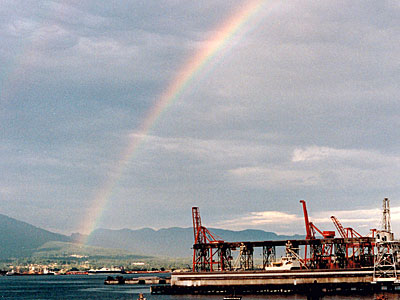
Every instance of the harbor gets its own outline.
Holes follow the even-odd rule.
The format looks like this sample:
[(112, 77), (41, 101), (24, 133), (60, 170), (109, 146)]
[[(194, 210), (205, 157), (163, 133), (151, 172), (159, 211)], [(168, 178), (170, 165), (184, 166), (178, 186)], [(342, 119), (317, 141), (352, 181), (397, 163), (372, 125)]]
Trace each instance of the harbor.
[[(400, 242), (394, 238), (390, 222), (390, 205), (389, 198), (384, 198), (382, 206), (382, 229), (372, 229), (365, 237), (352, 228), (343, 226), (335, 216), (330, 217), (340, 236), (336, 237), (336, 231), (320, 230), (309, 218), (305, 200), (300, 200), (303, 210), (306, 235), (304, 239), (273, 241), (252, 241), (228, 242), (215, 235), (202, 225), (198, 207), (193, 207), (192, 212), (194, 236), (192, 272), (172, 272), (170, 284), (151, 286), (151, 294), (229, 294), (235, 291), (243, 294), (274, 293), (307, 293), (312, 290), (317, 290), (326, 293), (368, 293), (384, 291), (391, 291), (396, 292), (400, 290), (400, 283), (397, 271), (399, 264), (399, 254)], [(255, 251), (261, 252), (262, 258), (262, 264), (256, 264), (254, 257)], [(277, 253), (284, 253), (279, 259)]]
[[(141, 292), (146, 300), (222, 300), (226, 297), (233, 295), (237, 297), (241, 296), (242, 300), (296, 300), (307, 299), (307, 294), (296, 294), (283, 291), (279, 293), (269, 293), (268, 295), (259, 293), (241, 293), (239, 292), (223, 294), (219, 293), (211, 294), (151, 294), (150, 289), (148, 285), (104, 285), (104, 275), (78, 276), (22, 276), (0, 277), (0, 293), (3, 298), (9, 300), (18, 300), (22, 299), (31, 300), (43, 299), (54, 300), (64, 299), (77, 300), (88, 299), (93, 300), (97, 299), (108, 300), (129, 300), (138, 299)], [(376, 300), (378, 295), (384, 294), (387, 300), (395, 300), (399, 296), (394, 292), (387, 291), (371, 294), (361, 293), (345, 295), (324, 295), (323, 300)]]

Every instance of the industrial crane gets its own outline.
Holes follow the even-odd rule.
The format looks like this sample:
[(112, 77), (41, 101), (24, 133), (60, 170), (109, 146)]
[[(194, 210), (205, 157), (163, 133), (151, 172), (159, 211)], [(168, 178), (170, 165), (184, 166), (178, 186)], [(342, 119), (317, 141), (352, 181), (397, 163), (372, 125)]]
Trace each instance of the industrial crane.
[(193, 228), (194, 230), (194, 244), (201, 244), (217, 242), (223, 242), (223, 240), (210, 232), (206, 227), (202, 226), (201, 221), (200, 213), (198, 207), (192, 207)]
[[(217, 257), (215, 261), (215, 256), (219, 256), (218, 251), (213, 251), (212, 247), (208, 249), (200, 247), (198, 248), (194, 247), (193, 264), (193, 270), (213, 271), (215, 264), (219, 269), (223, 269), (223, 258), (218, 258)], [(200, 214), (198, 207), (192, 207), (192, 213), (194, 236), (194, 246), (198, 245), (202, 245), (210, 243), (223, 243), (224, 241), (220, 238), (210, 232), (206, 227), (202, 226)]]
[[(310, 265), (312, 265), (315, 267), (323, 267), (323, 265), (332, 266), (332, 255), (333, 247), (330, 245), (323, 245), (320, 247), (310, 245), (310, 257), (311, 258), (307, 259), (307, 244), (305, 247), (305, 252), (304, 261)], [(317, 231), (324, 239), (331, 239), (335, 237), (335, 231), (322, 231), (316, 226), (311, 222), (309, 220), (308, 214), (306, 206), (306, 202), (304, 200), (300, 200), (301, 205), (302, 203), (304, 216), (306, 231), (306, 239), (311, 240), (316, 239), (315, 235)]]
[(354, 229), (350, 227), (344, 228), (340, 222), (335, 216), (330, 216), (337, 230), (342, 238), (347, 239), (355, 239), (357, 242), (347, 243), (345, 245), (345, 250), (346, 263), (348, 267), (357, 267), (358, 264), (363, 263), (360, 261), (367, 258), (364, 257), (370, 257), (373, 252), (373, 247), (360, 242), (360, 238), (364, 237)]
[(317, 232), (324, 238), (334, 238), (335, 236), (335, 232), (333, 231), (322, 231), (311, 222), (309, 221), (308, 214), (306, 206), (306, 202), (304, 200), (300, 200), (300, 203), (302, 203), (304, 216), (306, 229), (306, 239), (315, 239), (315, 233)]

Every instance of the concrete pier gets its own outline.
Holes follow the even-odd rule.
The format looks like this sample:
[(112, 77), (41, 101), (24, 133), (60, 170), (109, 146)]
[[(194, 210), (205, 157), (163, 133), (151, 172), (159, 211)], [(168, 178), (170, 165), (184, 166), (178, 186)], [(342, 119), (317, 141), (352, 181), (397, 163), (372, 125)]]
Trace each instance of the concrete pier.
[(305, 270), (270, 272), (263, 271), (221, 272), (171, 273), (171, 285), (151, 286), (151, 292), (155, 294), (230, 294), (234, 292), (243, 294), (272, 293), (277, 293), (281, 294), (290, 293), (308, 293), (311, 291), (320, 291), (323, 293), (364, 293), (379, 292), (383, 290), (397, 291), (400, 287), (395, 281), (391, 281), (373, 282), (373, 269), (352, 269), (348, 270)]

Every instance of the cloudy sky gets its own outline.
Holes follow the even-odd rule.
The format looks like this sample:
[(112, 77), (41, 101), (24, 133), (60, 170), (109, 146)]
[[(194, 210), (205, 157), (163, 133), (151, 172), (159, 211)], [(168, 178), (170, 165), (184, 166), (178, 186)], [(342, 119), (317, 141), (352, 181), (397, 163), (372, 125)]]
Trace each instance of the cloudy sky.
[[(323, 230), (334, 230), (329, 216), (336, 215), (345, 226), (352, 226), (362, 233), (380, 226), (382, 199), (387, 196), (391, 201), (393, 226), (396, 233), (400, 231), (400, 106), (399, 97), (400, 67), (400, 6), (398, 1), (262, 1), (228, 0), (36, 1), (2, 0), (0, 8), (0, 213), (61, 233), (83, 232), (85, 222), (91, 222), (93, 228), (191, 227), (191, 206), (199, 206), (205, 226), (232, 229), (256, 228), (281, 233), (304, 233), (300, 200), (305, 198), (313, 222)], [(206, 49), (217, 35), (222, 42), (181, 87), (179, 95), (162, 107), (145, 132), (141, 129), (161, 97), (192, 60)], [(235, 30), (224, 33), (225, 25), (251, 5), (257, 8), (243, 17)]]

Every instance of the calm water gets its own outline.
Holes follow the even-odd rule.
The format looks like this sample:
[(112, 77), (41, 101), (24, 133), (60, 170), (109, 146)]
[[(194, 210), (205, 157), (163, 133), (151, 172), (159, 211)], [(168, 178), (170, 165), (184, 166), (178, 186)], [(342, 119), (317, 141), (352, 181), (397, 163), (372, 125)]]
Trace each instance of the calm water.
[[(66, 300), (86, 299), (93, 300), (137, 300), (139, 293), (143, 293), (147, 300), (222, 300), (223, 296), (219, 295), (205, 296), (200, 296), (184, 295), (180, 296), (158, 295), (151, 295), (148, 286), (140, 285), (120, 285), (108, 286), (104, 285), (104, 279), (108, 276), (102, 275), (87, 275), (83, 276), (0, 276), (0, 300), (4, 299), (17, 300)], [(272, 295), (259, 295), (255, 296), (249, 295), (244, 295), (242, 300), (265, 300), (269, 299), (280, 300), (306, 299), (306, 297), (301, 295), (290, 295), (286, 296)], [(354, 300), (356, 299), (371, 300), (375, 299), (375, 295), (365, 296), (325, 296), (323, 300), (336, 300), (343, 299)], [(386, 294), (389, 299), (400, 299), (400, 294)]]

